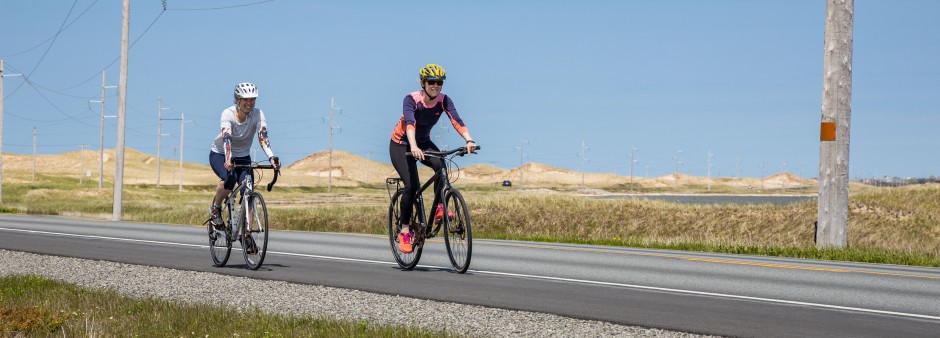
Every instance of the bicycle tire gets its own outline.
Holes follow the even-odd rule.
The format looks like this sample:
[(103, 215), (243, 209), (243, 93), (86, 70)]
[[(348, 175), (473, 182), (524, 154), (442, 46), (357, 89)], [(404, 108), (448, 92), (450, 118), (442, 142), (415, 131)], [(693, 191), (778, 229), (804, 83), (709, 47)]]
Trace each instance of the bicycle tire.
[[(401, 230), (401, 223), (400, 200), (405, 191), (400, 189), (393, 195), (389, 206), (387, 226), (388, 230), (390, 247), (393, 255), (397, 263), (402, 269), (411, 270), (416, 267), (423, 251), (423, 246), (418, 246), (410, 253), (404, 253), (399, 249), (398, 236)], [(412, 225), (416, 214), (413, 209), (412, 218)]]
[(231, 210), (228, 206), (222, 210), (223, 227), (224, 231), (216, 231), (211, 223), (207, 224), (208, 230), (210, 255), (213, 261), (213, 265), (217, 267), (221, 267), (225, 266), (230, 256), (232, 244), (229, 240), (230, 236), (230, 229), (228, 225), (224, 224), (224, 220), (230, 219)]
[[(242, 212), (244, 225), (244, 236), (241, 242), (243, 255), (248, 268), (252, 270), (256, 270), (260, 268), (265, 258), (268, 241), (269, 228), (268, 227), (268, 215), (265, 202), (260, 194), (256, 192), (250, 192), (246, 197)], [(253, 211), (250, 216), (247, 209), (252, 209)], [(248, 250), (253, 245), (255, 250)], [(248, 222), (249, 217), (253, 222)]]
[[(472, 230), (467, 206), (461, 193), (457, 189), (453, 188), (445, 194), (444, 203), (445, 217), (443, 218), (446, 248), (453, 268), (459, 273), (465, 273), (469, 267), (471, 259), (472, 249)], [(454, 214), (453, 220), (445, 215)]]

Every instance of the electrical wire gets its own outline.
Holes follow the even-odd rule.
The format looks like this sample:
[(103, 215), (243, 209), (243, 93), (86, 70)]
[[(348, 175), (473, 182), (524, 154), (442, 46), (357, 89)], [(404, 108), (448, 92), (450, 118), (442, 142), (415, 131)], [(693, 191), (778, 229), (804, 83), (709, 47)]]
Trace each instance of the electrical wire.
[[(51, 49), (54, 45), (56, 40), (63, 30), (74, 8), (78, 1), (75, 0), (69, 11), (67, 15), (63, 20), (59, 28), (53, 37), (52, 41), (46, 49), (42, 55), (39, 60), (33, 68), (28, 74), (23, 73), (24, 78), (26, 78), (33, 74), (36, 70), (42, 63), (45, 58), (48, 54)], [(24, 85), (21, 82), (11, 93), (9, 96), (11, 97)]]
[(54, 39), (63, 31), (69, 27), (73, 24), (92, 8), (99, 0), (95, 0), (93, 3), (88, 6), (85, 10), (69, 23), (65, 25), (63, 29), (52, 36), (33, 46), (25, 50), (16, 53), (5, 55), (0, 57), (7, 58), (23, 54), (37, 48), (41, 46), (50, 40)]
[[(77, 116), (70, 115), (56, 105), (47, 97), (33, 84), (29, 78), (24, 75), (24, 82), (30, 85), (30, 87), (34, 89), (40, 97), (48, 103), (60, 113), (70, 119), (80, 124), (93, 127), (96, 125), (89, 124), (84, 122), (76, 117)], [(17, 116), (21, 118), (23, 117)]]
[[(120, 59), (120, 55), (113, 60), (106, 66), (85, 80), (77, 84), (64, 89), (62, 90), (69, 90), (85, 84), (86, 83), (100, 76), (100, 74), (109, 68)], [(129, 45), (128, 49), (130, 49), (142, 38), (143, 38), (165, 12), (167, 10), (165, 9), (159, 13), (141, 34)]]
[(201, 8), (184, 8), (176, 9), (168, 8), (165, 0), (163, 2), (164, 10), (177, 11), (203, 11), (216, 10), (227, 9), (257, 5), (261, 4), (276, 1), (274, 0), (268, 0), (251, 3), (238, 5), (227, 6), (223, 7)]

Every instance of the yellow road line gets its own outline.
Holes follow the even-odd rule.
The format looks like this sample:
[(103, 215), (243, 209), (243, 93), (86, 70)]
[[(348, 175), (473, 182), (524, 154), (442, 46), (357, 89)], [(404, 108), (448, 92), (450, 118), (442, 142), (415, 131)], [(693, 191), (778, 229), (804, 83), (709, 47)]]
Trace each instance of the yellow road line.
[(694, 257), (675, 257), (677, 258), (690, 261), (698, 261), (714, 263), (768, 267), (786, 269), (791, 269), (840, 273), (852, 273), (876, 275), (930, 279), (936, 279), (940, 280), (940, 277), (898, 273), (882, 272), (871, 271), (850, 269), (817, 267), (794, 265), (770, 263), (763, 263), (742, 261), (721, 259), (702, 258)]
[[(765, 263), (736, 260), (693, 257), (676, 254), (637, 252), (631, 252), (620, 250), (596, 248), (558, 247), (553, 246), (536, 244), (508, 243), (487, 242), (485, 245), (514, 247), (538, 249), (581, 252), (613, 254), (654, 257), (722, 264), (742, 265), (785, 269), (789, 269), (838, 273), (851, 273), (900, 277), (928, 279), (940, 280), (939, 276), (929, 276), (913, 274), (882, 272), (870, 271), (853, 269), (835, 268), (816, 267), (773, 263)], [(427, 242), (444, 242), (439, 239), (428, 239)], [(385, 238), (385, 236), (377, 235), (363, 235)]]
[(764, 263), (735, 260), (693, 257), (673, 254), (630, 252), (620, 250), (585, 248), (561, 247), (553, 247), (542, 245), (511, 243), (485, 243), (488, 245), (507, 246), (539, 249), (600, 253), (656, 257), (676, 259), (691, 261), (698, 261), (711, 263), (741, 265), (765, 267), (785, 269), (792, 269), (812, 271), (818, 271), (838, 273), (851, 273), (916, 278), (940, 280), (939, 276), (930, 276), (910, 274), (870, 271), (853, 269), (833, 268), (817, 267), (771, 263)]

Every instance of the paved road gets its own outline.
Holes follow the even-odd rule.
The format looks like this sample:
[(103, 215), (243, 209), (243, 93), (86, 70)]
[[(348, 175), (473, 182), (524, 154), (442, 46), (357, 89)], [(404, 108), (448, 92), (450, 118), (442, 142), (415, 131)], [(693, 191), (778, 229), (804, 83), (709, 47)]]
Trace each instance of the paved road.
[(417, 271), (402, 271), (393, 264), (385, 236), (278, 231), (272, 232), (269, 255), (260, 271), (244, 270), (239, 252), (233, 250), (232, 267), (213, 268), (208, 254), (204, 228), (158, 224), (112, 222), (2, 214), (0, 218), (0, 249), (86, 258), (357, 289), (365, 291), (529, 311), (545, 312), (578, 318), (691, 332), (733, 336), (936, 337), (940, 329), (940, 269), (671, 251), (509, 241), (476, 240), (471, 271), (464, 275), (451, 272), (441, 241), (431, 241)]

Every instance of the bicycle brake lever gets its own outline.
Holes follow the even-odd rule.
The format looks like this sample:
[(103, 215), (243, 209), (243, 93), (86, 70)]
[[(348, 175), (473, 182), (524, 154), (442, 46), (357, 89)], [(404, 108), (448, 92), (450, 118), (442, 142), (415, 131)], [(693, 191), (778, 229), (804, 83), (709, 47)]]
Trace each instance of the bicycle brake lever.
[(279, 175), (280, 175), (280, 171), (279, 169), (275, 169), (275, 173), (274, 177), (271, 182), (267, 184), (267, 191), (271, 191), (273, 187), (276, 182)]

